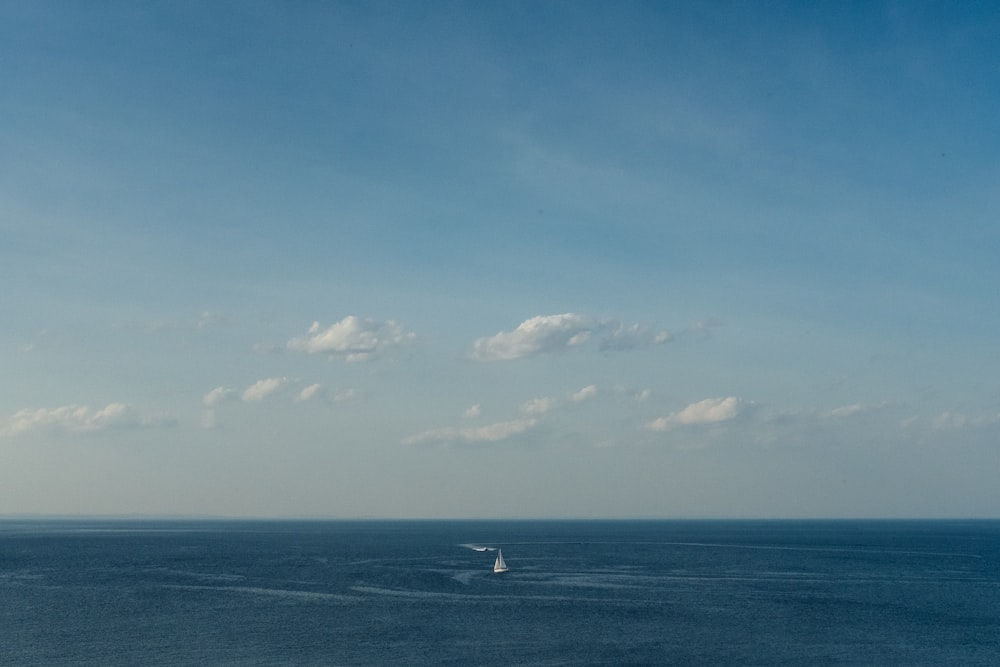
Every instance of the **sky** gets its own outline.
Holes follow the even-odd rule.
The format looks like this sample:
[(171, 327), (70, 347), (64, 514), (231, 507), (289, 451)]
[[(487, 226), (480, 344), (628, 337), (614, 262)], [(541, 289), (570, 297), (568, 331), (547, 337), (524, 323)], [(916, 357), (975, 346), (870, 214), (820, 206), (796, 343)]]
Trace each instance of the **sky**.
[(992, 3), (828, 2), (369, 2), (42, 2), (0, 3), (0, 514), (378, 518), (665, 518), (1000, 517), (1000, 224), (1000, 11)]

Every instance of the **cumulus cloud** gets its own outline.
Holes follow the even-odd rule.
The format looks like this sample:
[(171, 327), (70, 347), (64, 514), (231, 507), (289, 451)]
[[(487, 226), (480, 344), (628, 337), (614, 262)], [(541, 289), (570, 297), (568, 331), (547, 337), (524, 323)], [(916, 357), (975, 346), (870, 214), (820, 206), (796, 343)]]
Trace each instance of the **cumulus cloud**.
[(582, 402), (593, 398), (598, 394), (598, 390), (596, 385), (590, 385), (580, 389), (579, 391), (573, 393), (570, 397), (573, 402)]
[(262, 379), (258, 381), (246, 388), (242, 394), (242, 400), (245, 402), (255, 402), (263, 400), (289, 383), (288, 377)]
[(473, 343), (472, 358), (485, 361), (502, 360), (512, 360), (569, 347), (581, 345), (589, 339), (593, 325), (589, 318), (571, 313), (554, 315), (537, 316), (524, 321), (515, 330), (508, 332), (500, 332), (492, 336), (478, 339)]
[(405, 331), (400, 324), (392, 320), (380, 321), (369, 319), (362, 319), (352, 315), (324, 328), (317, 322), (313, 323), (304, 337), (293, 338), (287, 342), (288, 349), (312, 354), (327, 354), (333, 357), (338, 357), (350, 362), (366, 361), (375, 357), (389, 349), (402, 345), (414, 338), (414, 334)]
[(462, 443), (466, 444), (499, 442), (521, 434), (531, 429), (537, 425), (537, 420), (533, 418), (524, 418), (476, 427), (456, 428), (451, 427), (431, 430), (416, 434), (403, 439), (401, 443), (405, 445)]
[(70, 405), (53, 408), (44, 408), (20, 410), (11, 417), (0, 433), (9, 436), (16, 436), (36, 432), (90, 433), (119, 428), (150, 428), (173, 425), (174, 420), (166, 414), (142, 415), (124, 403), (112, 403), (100, 409), (94, 410), (86, 406)]
[(563, 313), (558, 315), (536, 316), (524, 321), (513, 330), (478, 339), (473, 343), (471, 358), (481, 361), (503, 361), (514, 360), (584, 345), (596, 336), (601, 336), (600, 350), (624, 350), (666, 342), (671, 338), (667, 332), (652, 332), (647, 327), (637, 324), (628, 325), (612, 320), (596, 320), (576, 313)]
[(728, 397), (724, 398), (711, 398), (690, 404), (680, 411), (650, 422), (646, 426), (649, 430), (658, 431), (666, 431), (678, 426), (713, 424), (728, 421), (738, 416), (742, 408), (742, 401), (736, 397)]
[(479, 417), (481, 413), (481, 404), (476, 404), (471, 406), (464, 411), (463, 416), (468, 419)]

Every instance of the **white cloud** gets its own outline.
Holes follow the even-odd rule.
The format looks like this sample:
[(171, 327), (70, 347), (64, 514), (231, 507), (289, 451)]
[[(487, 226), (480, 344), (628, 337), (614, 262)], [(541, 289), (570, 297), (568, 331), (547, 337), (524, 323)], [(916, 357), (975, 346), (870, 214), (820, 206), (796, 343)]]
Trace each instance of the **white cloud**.
[[(242, 392), (231, 388), (219, 386), (204, 395), (202, 401), (203, 405), (211, 410), (223, 403), (240, 400), (247, 402), (256, 402), (264, 400), (286, 387), (300, 384), (299, 382), (285, 377), (278, 377), (259, 380), (245, 388)], [(301, 388), (295, 396), (296, 401), (308, 401), (317, 397), (322, 389), (322, 384), (315, 383)], [(358, 397), (358, 390), (348, 389), (332, 393), (332, 399), (337, 402), (351, 400)], [(214, 414), (206, 418), (214, 424)]]
[(521, 410), (524, 414), (533, 415), (539, 415), (544, 414), (550, 411), (555, 407), (556, 403), (554, 399), (546, 397), (532, 399), (526, 402), (521, 406)]
[(380, 321), (369, 319), (362, 319), (352, 315), (345, 318), (324, 329), (316, 321), (310, 326), (307, 336), (290, 339), (287, 345), (290, 350), (304, 352), (310, 354), (323, 353), (342, 358), (349, 362), (365, 361), (375, 357), (389, 349), (403, 344), (413, 339), (415, 334), (404, 331), (401, 325), (392, 320)]
[(828, 416), (835, 417), (848, 417), (859, 413), (865, 410), (865, 406), (860, 403), (841, 406), (829, 411)]
[(494, 442), (504, 440), (533, 428), (538, 422), (534, 419), (521, 419), (504, 422), (500, 422), (475, 428), (460, 429), (460, 436), (464, 442)]
[(603, 325), (609, 332), (601, 339), (600, 350), (629, 350), (648, 346), (652, 344), (663, 344), (670, 341), (671, 337), (669, 332), (664, 331), (652, 332), (646, 327), (637, 323), (629, 325), (609, 322)]
[(202, 400), (203, 404), (207, 407), (212, 408), (225, 401), (235, 398), (237, 392), (232, 389), (220, 386), (205, 394)]
[(572, 394), (570, 399), (574, 402), (582, 402), (593, 398), (598, 394), (598, 390), (596, 385), (589, 385)]
[(619, 398), (636, 402), (641, 403), (649, 400), (653, 394), (652, 390), (647, 388), (639, 389), (633, 389), (620, 385), (616, 385), (613, 389), (614, 394)]
[(260, 380), (249, 386), (242, 394), (242, 400), (246, 402), (253, 402), (260, 401), (272, 394), (284, 386), (289, 382), (288, 378), (283, 377), (281, 378), (270, 378)]
[(414, 445), (430, 443), (446, 444), (454, 442), (469, 444), (488, 442), (499, 442), (521, 434), (536, 426), (537, 420), (533, 418), (525, 418), (476, 427), (462, 428), (445, 428), (429, 430), (403, 439), (401, 444), (408, 445)]
[(638, 324), (627, 325), (613, 320), (598, 321), (583, 315), (572, 313), (564, 313), (555, 315), (537, 316), (524, 321), (513, 331), (500, 332), (492, 336), (477, 339), (473, 344), (471, 358), (481, 361), (501, 361), (514, 360), (584, 345), (596, 335), (601, 335), (600, 350), (627, 350), (667, 342), (671, 337), (666, 331), (652, 332), (645, 326)]
[(481, 404), (476, 404), (471, 406), (464, 411), (463, 416), (468, 419), (479, 417), (481, 413)]
[(887, 408), (890, 404), (886, 401), (875, 404), (856, 403), (840, 406), (827, 412), (824, 416), (836, 418), (844, 418), (851, 417), (862, 414), (870, 413)]
[(308, 386), (302, 389), (299, 394), (298, 399), (301, 401), (307, 401), (311, 399), (318, 393), (321, 388), (320, 384), (316, 383)]
[(688, 405), (680, 411), (650, 422), (646, 426), (649, 430), (658, 431), (665, 431), (678, 426), (720, 423), (735, 418), (739, 413), (742, 407), (742, 401), (736, 397), (707, 399)]
[(41, 431), (80, 433), (91, 433), (117, 428), (150, 428), (173, 425), (175, 421), (166, 414), (140, 415), (131, 407), (123, 403), (112, 403), (100, 409), (93, 410), (86, 406), (70, 405), (53, 408), (44, 408), (20, 410), (11, 417), (0, 433), (9, 436), (16, 436)]
[(589, 337), (592, 324), (587, 317), (571, 313), (534, 317), (524, 321), (512, 332), (500, 332), (493, 336), (478, 339), (473, 343), (472, 357), (483, 361), (512, 360), (583, 344)]

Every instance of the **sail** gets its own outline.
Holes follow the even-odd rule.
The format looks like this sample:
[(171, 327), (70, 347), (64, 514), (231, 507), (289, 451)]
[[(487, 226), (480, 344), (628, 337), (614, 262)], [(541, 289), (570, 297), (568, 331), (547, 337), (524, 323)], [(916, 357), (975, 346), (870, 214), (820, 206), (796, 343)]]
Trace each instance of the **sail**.
[(508, 569), (502, 555), (502, 550), (498, 549), (498, 554), (495, 562), (494, 569), (494, 573), (506, 572)]

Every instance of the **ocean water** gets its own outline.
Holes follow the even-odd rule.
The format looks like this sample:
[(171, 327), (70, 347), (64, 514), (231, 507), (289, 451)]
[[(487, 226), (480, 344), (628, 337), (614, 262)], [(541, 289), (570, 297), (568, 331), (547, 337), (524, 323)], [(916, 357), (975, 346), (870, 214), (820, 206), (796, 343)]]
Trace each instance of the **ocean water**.
[[(0, 666), (126, 666), (547, 665), (1000, 665), (1000, 522), (910, 521), (455, 522), (261, 522), (1, 521), (0, 526)], [(493, 575), (494, 552), (472, 548), (501, 546), (511, 572)]]

